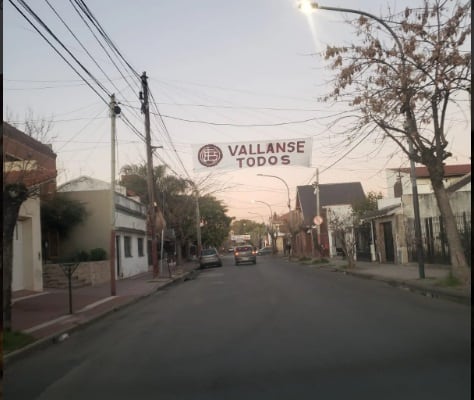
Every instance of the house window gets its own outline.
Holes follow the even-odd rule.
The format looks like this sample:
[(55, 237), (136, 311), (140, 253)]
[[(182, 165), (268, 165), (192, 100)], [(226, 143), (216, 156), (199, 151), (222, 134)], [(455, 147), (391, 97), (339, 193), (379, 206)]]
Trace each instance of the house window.
[(144, 255), (144, 243), (143, 238), (139, 238), (137, 239), (138, 249), (138, 255), (139, 257), (143, 257)]
[(124, 253), (125, 257), (132, 257), (131, 244), (131, 237), (129, 236), (124, 236)]

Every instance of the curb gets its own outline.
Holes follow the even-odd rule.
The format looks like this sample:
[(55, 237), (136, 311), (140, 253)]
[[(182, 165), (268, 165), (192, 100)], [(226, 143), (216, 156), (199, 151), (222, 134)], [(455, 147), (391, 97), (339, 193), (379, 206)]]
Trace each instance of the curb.
[[(408, 289), (410, 291), (427, 297), (438, 298), (455, 302), (461, 304), (471, 306), (471, 296), (453, 291), (448, 289), (429, 287), (406, 281), (389, 278), (385, 278), (372, 274), (343, 270), (334, 265), (324, 264), (322, 265), (317, 265), (317, 268), (323, 269), (334, 272), (339, 272), (348, 275), (363, 279), (375, 280), (386, 283), (391, 286), (404, 289)], [(306, 265), (301, 263), (300, 263), (300, 265)]]
[(197, 272), (196, 270), (191, 270), (180, 276), (163, 283), (163, 285), (159, 286), (155, 289), (131, 299), (123, 303), (94, 316), (71, 327), (62, 330), (49, 336), (40, 339), (24, 347), (3, 355), (3, 362), (4, 366), (11, 365), (15, 362), (22, 359), (31, 354), (37, 351), (48, 347), (55, 344), (58, 344), (67, 339), (70, 334), (86, 327), (112, 313), (124, 309), (157, 292), (167, 288), (175, 284), (187, 281), (194, 278)]
[(364, 279), (375, 280), (386, 283), (391, 286), (406, 289), (414, 293), (420, 294), (427, 297), (444, 299), (465, 305), (471, 305), (471, 300), (470, 296), (454, 292), (447, 289), (428, 287), (414, 283), (401, 280), (397, 280), (392, 278), (382, 278), (372, 274), (368, 274), (349, 271), (341, 271), (339, 268), (335, 267), (331, 269), (335, 272), (341, 272), (345, 274)]

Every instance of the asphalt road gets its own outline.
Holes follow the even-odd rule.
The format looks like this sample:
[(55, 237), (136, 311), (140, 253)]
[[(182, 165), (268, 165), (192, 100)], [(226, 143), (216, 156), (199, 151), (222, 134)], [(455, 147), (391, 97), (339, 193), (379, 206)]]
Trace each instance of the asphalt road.
[(195, 279), (173, 286), (123, 310), (119, 311), (72, 335), (68, 340), (36, 353), (7, 367), (4, 383), (5, 399), (73, 400), (78, 399), (323, 399), (470, 399), (471, 334), (470, 329), (470, 307), (414, 294), (379, 282), (357, 278), (312, 267), (292, 264), (270, 257), (259, 257), (256, 265), (234, 266), (230, 256), (225, 256), (224, 267), (202, 271)]

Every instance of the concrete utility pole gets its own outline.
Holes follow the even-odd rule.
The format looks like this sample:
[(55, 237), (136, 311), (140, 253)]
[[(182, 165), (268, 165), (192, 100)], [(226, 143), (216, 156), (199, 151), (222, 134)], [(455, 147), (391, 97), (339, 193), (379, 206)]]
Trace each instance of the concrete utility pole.
[(320, 252), (320, 225), (319, 221), (320, 213), (320, 208), (319, 187), (319, 170), (317, 167), (316, 172), (316, 180), (314, 184), (314, 192), (316, 200), (316, 216), (317, 224), (316, 221), (310, 221), (315, 223), (316, 227), (316, 233), (317, 237), (316, 240), (318, 247), (317, 251)]
[(151, 235), (151, 248), (152, 256), (153, 276), (157, 277), (159, 273), (158, 266), (157, 248), (156, 227), (155, 198), (155, 190), (153, 170), (152, 148), (151, 143), (150, 125), (149, 104), (148, 99), (149, 93), (146, 72), (143, 72), (141, 79), (143, 92), (139, 95), (142, 102), (142, 112), (145, 116), (145, 125), (147, 164), (147, 180), (149, 204), (148, 207), (148, 217)]
[[(288, 217), (288, 228), (289, 226), (288, 232), (289, 234), (290, 244), (292, 244), (292, 228), (293, 230), (292, 217), (291, 209), (290, 192), (289, 187), (286, 181), (282, 178), (278, 176), (274, 175), (261, 174), (257, 174), (257, 176), (270, 177), (275, 178), (283, 182), (286, 187), (287, 191), (287, 197)], [(291, 256), (289, 253), (289, 257), (291, 258)]]
[(115, 95), (112, 93), (109, 106), (110, 107), (111, 127), (111, 186), (110, 193), (111, 201), (111, 218), (110, 249), (109, 260), (110, 258), (111, 296), (116, 296), (116, 276), (115, 267), (116, 261), (115, 256), (116, 252), (115, 219), (115, 169), (116, 165), (115, 154), (116, 140), (115, 142), (116, 134), (116, 116), (120, 114), (120, 109), (115, 100)]
[(201, 253), (202, 249), (201, 228), (201, 220), (199, 204), (199, 193), (197, 189), (197, 187), (195, 187), (195, 192), (196, 212), (196, 221), (197, 241), (197, 257), (199, 257)]

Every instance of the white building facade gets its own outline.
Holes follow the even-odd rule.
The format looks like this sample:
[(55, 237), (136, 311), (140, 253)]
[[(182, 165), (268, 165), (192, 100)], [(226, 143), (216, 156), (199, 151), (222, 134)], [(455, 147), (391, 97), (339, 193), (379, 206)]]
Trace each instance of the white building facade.
[(115, 231), (115, 272), (117, 280), (149, 271), (146, 229), (146, 206), (138, 201), (138, 197), (130, 197), (126, 195), (126, 188), (117, 185), (114, 196), (115, 213), (112, 220), (112, 204), (111, 187), (109, 183), (88, 177), (79, 177), (58, 187), (58, 192), (65, 193), (68, 198), (80, 201), (85, 205), (88, 215), (84, 223), (74, 228), (70, 236), (61, 242), (60, 247), (61, 256), (71, 255), (78, 251), (89, 251), (95, 248), (103, 248), (109, 256), (112, 226)]

